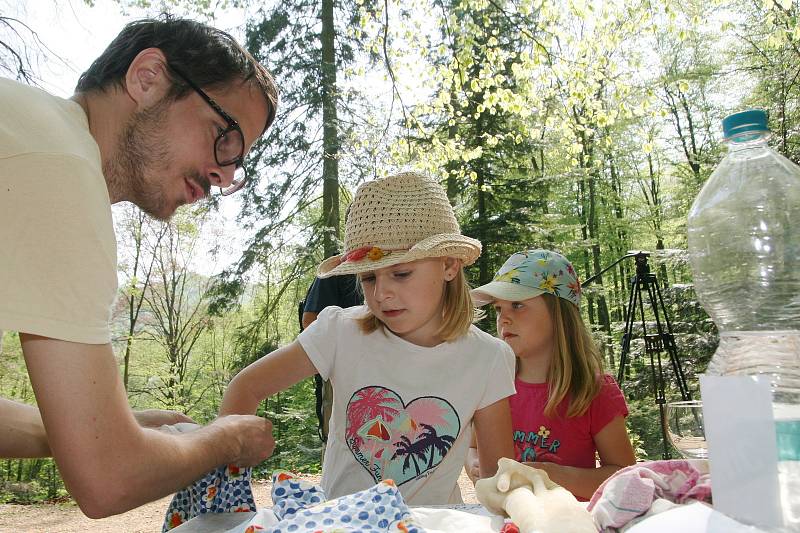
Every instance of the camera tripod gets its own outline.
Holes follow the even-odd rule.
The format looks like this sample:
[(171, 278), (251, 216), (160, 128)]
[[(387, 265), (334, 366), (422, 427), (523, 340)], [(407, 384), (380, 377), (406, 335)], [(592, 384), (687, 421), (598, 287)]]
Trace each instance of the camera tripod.
[[(683, 401), (691, 400), (691, 396), (680, 361), (671, 326), (656, 277), (650, 270), (648, 259), (650, 252), (642, 251), (629, 251), (628, 253), (598, 273), (586, 279), (582, 285), (586, 286), (622, 261), (631, 257), (635, 258), (636, 272), (631, 278), (628, 305), (625, 311), (625, 327), (622, 339), (622, 345), (617, 378), (618, 384), (622, 387), (630, 357), (630, 349), (633, 336), (633, 328), (637, 313), (640, 317), (645, 353), (649, 358), (651, 380), (655, 402), (659, 408), (663, 446), (662, 459), (671, 458), (665, 413), (666, 407), (664, 365), (662, 359), (662, 352), (667, 354)], [(645, 314), (643, 293), (647, 294), (651, 310), (655, 318), (656, 330), (648, 333), (648, 326)]]

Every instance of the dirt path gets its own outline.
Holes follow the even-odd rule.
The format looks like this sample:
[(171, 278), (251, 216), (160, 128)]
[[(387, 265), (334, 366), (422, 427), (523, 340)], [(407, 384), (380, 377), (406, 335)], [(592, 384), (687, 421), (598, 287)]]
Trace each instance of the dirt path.
[[(75, 504), (40, 505), (0, 505), (0, 533), (34, 532), (81, 533), (88, 531), (103, 533), (152, 533), (161, 531), (165, 511), (172, 497), (167, 497), (123, 514), (100, 520), (92, 520), (85, 517)], [(254, 482), (253, 487), (255, 502), (261, 506), (271, 506), (271, 482)], [(472, 484), (463, 471), (459, 483), (465, 503), (477, 503)], [(315, 483), (319, 481), (319, 476), (302, 476)]]

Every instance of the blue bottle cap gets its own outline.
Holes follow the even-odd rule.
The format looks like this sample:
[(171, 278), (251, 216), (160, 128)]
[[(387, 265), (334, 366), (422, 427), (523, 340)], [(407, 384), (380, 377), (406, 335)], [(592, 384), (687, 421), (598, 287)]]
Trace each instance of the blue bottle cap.
[(752, 109), (727, 116), (722, 121), (724, 137), (727, 139), (740, 134), (748, 132), (765, 132), (769, 131), (767, 124), (767, 115), (766, 111), (759, 109)]

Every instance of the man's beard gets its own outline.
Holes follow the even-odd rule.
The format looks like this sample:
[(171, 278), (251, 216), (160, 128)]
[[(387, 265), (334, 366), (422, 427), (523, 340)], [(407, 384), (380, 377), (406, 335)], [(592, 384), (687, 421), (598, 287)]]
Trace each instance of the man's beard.
[[(177, 178), (168, 176), (165, 171), (169, 162), (169, 143), (165, 132), (167, 121), (167, 112), (172, 100), (165, 98), (149, 108), (136, 112), (132, 115), (118, 139), (114, 158), (104, 165), (104, 174), (112, 185), (122, 193), (121, 197), (132, 202), (153, 218), (160, 220), (168, 220), (179, 205), (168, 197), (169, 184)], [(184, 178), (195, 181), (207, 194), (211, 187), (208, 179), (195, 172), (187, 171)]]

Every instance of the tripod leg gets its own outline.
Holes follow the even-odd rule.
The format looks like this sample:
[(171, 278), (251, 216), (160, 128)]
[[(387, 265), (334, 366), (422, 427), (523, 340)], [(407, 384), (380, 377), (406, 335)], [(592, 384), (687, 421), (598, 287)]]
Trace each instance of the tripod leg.
[[(652, 296), (650, 296), (650, 284), (652, 281), (652, 275), (648, 274), (643, 274), (637, 285), (637, 289), (639, 293), (639, 316), (642, 322), (642, 335), (645, 345), (645, 352), (650, 358), (650, 381), (653, 388), (653, 397), (658, 406), (659, 416), (661, 424), (661, 436), (664, 447), (664, 452), (661, 457), (668, 460), (670, 456), (669, 449), (669, 442), (664, 424), (664, 405), (666, 402), (664, 398), (664, 380), (661, 362), (660, 347), (648, 345), (647, 322), (644, 312), (644, 296), (641, 294), (643, 285), (650, 298), (650, 307), (654, 309)], [(658, 353), (658, 362), (657, 366), (653, 354)]]
[[(654, 369), (653, 376), (655, 390), (657, 387), (656, 402), (659, 406), (662, 435), (663, 444), (664, 446), (663, 459), (670, 459), (670, 443), (667, 430), (665, 386), (664, 371), (661, 358), (661, 349), (665, 349), (668, 353), (674, 371), (676, 362), (673, 356), (673, 351), (674, 345), (671, 330), (669, 333), (665, 333), (659, 316), (658, 307), (659, 300), (656, 299), (658, 292), (658, 285), (653, 274), (651, 281), (648, 285), (648, 293), (652, 309), (655, 317), (659, 340), (661, 348), (657, 353), (657, 361), (658, 373), (657, 378)], [(661, 304), (664, 317), (666, 318), (666, 312), (662, 300)], [(651, 365), (655, 365), (654, 364), (651, 353)], [(681, 392), (683, 396), (684, 391), (681, 386)], [(682, 385), (679, 380), (679, 387)]]
[(622, 339), (622, 348), (619, 363), (617, 381), (619, 386), (622, 387), (626, 367), (629, 357), (635, 310), (637, 299), (640, 296), (638, 287), (639, 285), (638, 276), (634, 275), (631, 279), (628, 307), (626, 311), (624, 332)]

